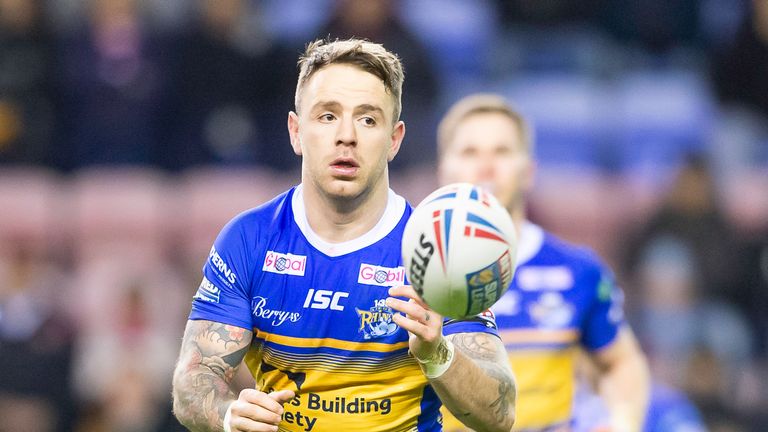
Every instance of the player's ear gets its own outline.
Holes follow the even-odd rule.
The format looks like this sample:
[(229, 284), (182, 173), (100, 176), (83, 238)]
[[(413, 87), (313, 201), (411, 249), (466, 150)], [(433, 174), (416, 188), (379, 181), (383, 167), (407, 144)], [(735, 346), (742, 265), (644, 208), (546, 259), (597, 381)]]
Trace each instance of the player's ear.
[(390, 145), (388, 153), (388, 161), (391, 162), (395, 157), (399, 151), (402, 142), (404, 138), (405, 132), (405, 125), (403, 121), (398, 121), (394, 126), (391, 136), (390, 141)]
[(290, 111), (288, 115), (287, 124), (290, 140), (291, 145), (295, 154), (299, 156), (302, 156), (301, 142), (299, 136), (299, 121), (298, 116), (294, 111)]

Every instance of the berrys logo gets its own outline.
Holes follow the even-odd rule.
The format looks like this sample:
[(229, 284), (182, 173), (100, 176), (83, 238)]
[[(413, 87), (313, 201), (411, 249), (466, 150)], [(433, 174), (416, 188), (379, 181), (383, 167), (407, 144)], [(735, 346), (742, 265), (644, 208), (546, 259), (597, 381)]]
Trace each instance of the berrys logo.
[(301, 313), (274, 309), (270, 309), (267, 304), (269, 299), (261, 296), (252, 297), (251, 306), (252, 313), (254, 317), (263, 319), (275, 327), (280, 326), (286, 322), (295, 323), (301, 319)]
[(281, 274), (286, 274), (300, 276), (304, 276), (305, 272), (307, 256), (295, 255), (288, 253), (285, 254), (272, 251), (267, 251), (262, 271), (264, 271)]
[(383, 286), (395, 286), (404, 285), (405, 279), (405, 268), (401, 266), (394, 268), (385, 267), (362, 263), (360, 266), (358, 277), (358, 283), (365, 284)]

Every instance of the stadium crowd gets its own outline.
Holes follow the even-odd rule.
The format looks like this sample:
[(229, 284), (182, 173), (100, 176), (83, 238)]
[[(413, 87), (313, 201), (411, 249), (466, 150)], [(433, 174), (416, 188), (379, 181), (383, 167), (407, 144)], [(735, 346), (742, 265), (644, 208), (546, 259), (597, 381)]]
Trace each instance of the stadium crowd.
[(0, 431), (182, 431), (170, 413), (170, 380), (189, 304), (212, 241), (223, 224), (238, 212), (259, 204), (297, 182), (299, 164), (288, 143), (285, 114), (293, 108), (297, 54), (313, 37), (368, 37), (401, 55), (407, 73), (402, 115), (408, 129), (401, 153), (392, 166), (392, 187), (415, 204), (435, 187), (435, 131), (438, 119), (457, 98), (476, 91), (495, 91), (513, 101), (534, 122), (540, 175), (530, 201), (531, 219), (565, 238), (592, 246), (612, 265), (627, 296), (625, 309), (650, 362), (655, 379), (688, 394), (711, 431), (768, 431), (768, 213), (768, 2), (761, 0), (496, 0), (0, 0)]

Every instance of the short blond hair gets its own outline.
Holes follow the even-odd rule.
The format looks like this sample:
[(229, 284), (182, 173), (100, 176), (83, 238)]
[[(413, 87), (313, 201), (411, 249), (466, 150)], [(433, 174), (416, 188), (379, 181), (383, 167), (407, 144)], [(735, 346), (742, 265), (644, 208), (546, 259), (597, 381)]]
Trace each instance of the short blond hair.
[(440, 122), (437, 131), (438, 155), (439, 159), (444, 155), (460, 123), (471, 116), (479, 114), (498, 113), (506, 116), (517, 125), (524, 150), (533, 155), (533, 139), (530, 125), (526, 118), (504, 98), (498, 95), (487, 93), (477, 93), (465, 97), (453, 104)]
[(309, 43), (298, 61), (299, 73), (295, 96), (295, 103), (296, 113), (299, 109), (301, 93), (305, 84), (311, 77), (315, 73), (324, 67), (333, 64), (350, 64), (381, 79), (387, 92), (393, 97), (394, 103), (393, 123), (399, 119), (402, 107), (401, 99), (404, 76), (403, 66), (397, 55), (385, 49), (382, 45), (362, 39), (350, 38), (352, 39), (331, 41), (327, 39), (319, 39)]

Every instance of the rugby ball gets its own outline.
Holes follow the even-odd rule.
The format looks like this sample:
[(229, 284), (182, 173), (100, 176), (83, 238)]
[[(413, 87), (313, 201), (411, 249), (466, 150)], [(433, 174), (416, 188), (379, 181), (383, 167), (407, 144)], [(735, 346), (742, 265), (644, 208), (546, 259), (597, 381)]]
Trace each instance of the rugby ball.
[(413, 211), (405, 227), (401, 245), (402, 256), (408, 280), (422, 300), (432, 309), (444, 316), (459, 319), (479, 314), (494, 304), (508, 289), (516, 267), (517, 238), (513, 222), (505, 208), (485, 189), (469, 183), (456, 183), (439, 188), (424, 199)]

